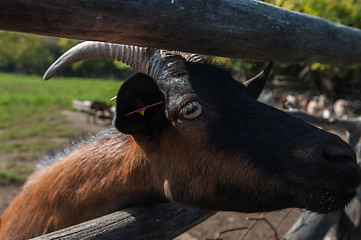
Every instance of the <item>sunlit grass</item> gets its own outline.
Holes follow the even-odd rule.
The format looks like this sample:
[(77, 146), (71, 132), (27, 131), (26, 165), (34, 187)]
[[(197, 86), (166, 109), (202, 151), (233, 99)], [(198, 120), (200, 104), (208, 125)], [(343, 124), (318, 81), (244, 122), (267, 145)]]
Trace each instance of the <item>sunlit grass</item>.
[(0, 74), (0, 141), (15, 139), (20, 139), (39, 136), (44, 137), (72, 137), (80, 133), (75, 132), (71, 127), (64, 125), (64, 119), (59, 110), (66, 108), (71, 110), (72, 99), (86, 100), (98, 100), (107, 101), (116, 94), (121, 82), (106, 81), (91, 79), (67, 78), (56, 78), (45, 82), (40, 77), (30, 76), (23, 76), (11, 74)]
[[(52, 138), (72, 138), (82, 135), (80, 131), (75, 129), (69, 124), (61, 113), (61, 109), (71, 109), (72, 99), (87, 100), (98, 100), (107, 101), (116, 94), (121, 83), (117, 82), (92, 79), (68, 78), (57, 78), (44, 82), (41, 77), (10, 74), (0, 74), (0, 152), (8, 152), (17, 151), (21, 152), (40, 151), (45, 151), (59, 147), (57, 141), (51, 141)], [(2, 178), (10, 178), (14, 174), (8, 173), (2, 173)]]
[[(35, 152), (45, 152), (50, 150), (59, 148), (59, 139), (66, 138), (75, 138), (84, 134), (73, 127), (60, 112), (64, 109), (71, 109), (72, 99), (85, 100), (96, 100), (107, 101), (117, 94), (121, 82), (110, 81), (91, 79), (69, 78), (57, 78), (47, 81), (43, 81), (41, 77), (10, 74), (0, 74), (0, 157), (4, 154), (27, 156)], [(14, 165), (8, 164), (0, 170), (0, 183), (23, 183), (25, 178), (35, 167), (22, 167), (16, 164)], [(37, 159), (30, 159), (33, 161)]]
[(16, 142), (1, 144), (0, 147), (0, 151), (8, 152), (11, 151), (19, 151), (23, 152), (28, 151), (38, 151), (42, 150), (53, 149), (60, 146), (55, 142), (53, 142), (45, 140), (32, 140), (28, 141), (20, 142)]
[(29, 105), (37, 107), (49, 104), (54, 104), (60, 106), (71, 106), (72, 99), (87, 100), (108, 100), (116, 94), (120, 86), (120, 82), (91, 79), (75, 78), (55, 78), (44, 82), (40, 77), (34, 76), (26, 76), (10, 74), (0, 74), (0, 106)]
[(26, 167), (17, 164), (15, 163), (11, 163), (7, 165), (7, 170), (0, 170), (0, 184), (10, 184), (8, 183), (22, 184), (25, 180), (24, 174), (28, 174), (34, 171), (34, 167), (24, 166)]
[(0, 171), (0, 184), (7, 184), (11, 183), (22, 184), (25, 180), (21, 175), (12, 171)]

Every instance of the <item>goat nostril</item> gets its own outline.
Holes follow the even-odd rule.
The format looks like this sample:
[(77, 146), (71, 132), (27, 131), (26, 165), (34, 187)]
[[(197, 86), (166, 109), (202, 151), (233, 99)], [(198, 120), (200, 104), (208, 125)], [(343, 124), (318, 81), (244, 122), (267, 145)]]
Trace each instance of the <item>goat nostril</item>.
[(344, 163), (345, 161), (349, 161), (356, 162), (356, 154), (351, 150), (347, 148), (331, 147), (327, 148), (329, 149), (325, 149), (324, 153), (324, 157), (327, 161), (335, 163)]

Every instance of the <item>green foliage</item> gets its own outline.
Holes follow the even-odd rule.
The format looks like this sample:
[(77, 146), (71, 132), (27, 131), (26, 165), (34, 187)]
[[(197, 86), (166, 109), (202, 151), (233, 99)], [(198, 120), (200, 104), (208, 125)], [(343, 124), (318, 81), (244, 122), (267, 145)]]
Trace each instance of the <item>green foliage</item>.
[[(31, 73), (42, 75), (46, 70), (59, 56), (72, 47), (81, 41), (61, 38), (47, 37), (35, 35), (19, 33), (0, 31), (0, 71), (8, 72)], [(78, 76), (111, 78), (112, 79), (122, 79), (133, 70), (127, 65), (117, 63), (116, 61), (105, 60), (101, 59), (93, 59), (80, 62), (64, 70), (61, 74), (68, 76)]]
[(0, 68), (6, 70), (11, 70), (20, 72), (37, 73), (46, 70), (50, 63), (54, 61), (54, 57), (56, 52), (56, 38), (44, 37), (35, 35), (23, 34), (8, 32), (0, 31)]
[[(290, 1), (282, 0), (263, 0), (266, 2), (288, 9), (320, 17), (334, 22), (339, 23), (357, 28), (361, 28), (361, 1), (357, 0), (344, 0), (340, 1), (328, 0), (294, 0)], [(320, 72), (329, 71), (338, 72), (341, 70), (339, 68), (335, 68), (321, 64), (314, 63), (311, 68), (315, 71), (322, 71)]]
[(361, 1), (357, 0), (344, 0), (340, 1), (328, 0), (294, 0), (290, 1), (286, 0), (266, 0), (264, 1), (284, 8), (296, 11), (301, 12), (320, 17), (327, 19), (331, 21), (358, 28), (361, 28)]

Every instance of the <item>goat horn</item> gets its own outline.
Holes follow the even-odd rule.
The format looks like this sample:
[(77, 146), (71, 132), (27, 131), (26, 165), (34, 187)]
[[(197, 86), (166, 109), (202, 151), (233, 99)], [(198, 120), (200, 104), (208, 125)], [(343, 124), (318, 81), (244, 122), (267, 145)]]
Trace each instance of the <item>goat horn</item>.
[(269, 76), (271, 70), (273, 66), (273, 62), (270, 62), (267, 66), (267, 67), (254, 77), (244, 82), (244, 85), (249, 89), (253, 96), (253, 97), (258, 98), (264, 87)]
[(119, 44), (100, 42), (87, 41), (77, 45), (66, 52), (52, 64), (43, 76), (44, 80), (48, 80), (66, 67), (74, 63), (85, 59), (94, 58), (107, 58), (123, 62), (129, 65), (136, 70), (148, 75), (153, 78), (157, 78), (163, 69), (169, 67), (165, 63), (164, 59), (170, 56), (179, 55), (187, 61), (194, 62), (200, 62), (204, 60), (199, 55), (173, 51), (159, 50), (151, 48), (134, 46)]
[(249, 79), (243, 83), (246, 85), (249, 85), (250, 84), (257, 79), (264, 77), (266, 75), (268, 75), (271, 70), (273, 66), (273, 62), (270, 62), (264, 70), (263, 70), (255, 76), (253, 78)]

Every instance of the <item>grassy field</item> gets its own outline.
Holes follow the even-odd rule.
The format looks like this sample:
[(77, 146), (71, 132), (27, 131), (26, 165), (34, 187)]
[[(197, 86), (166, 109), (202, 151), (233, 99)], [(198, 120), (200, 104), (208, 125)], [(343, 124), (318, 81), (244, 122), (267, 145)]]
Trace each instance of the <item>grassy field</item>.
[[(59, 112), (63, 109), (71, 109), (71, 104), (73, 99), (84, 100), (97, 100), (108, 101), (111, 97), (115, 96), (120, 86), (120, 82), (91, 79), (69, 78), (55, 78), (48, 81), (43, 81), (39, 76), (29, 76), (10, 74), (0, 74), (0, 162), (5, 154), (14, 153), (19, 153), (24, 155), (28, 152), (35, 151), (41, 152), (58, 147), (57, 141), (48, 141), (50, 139), (78, 137), (81, 133), (65, 122), (65, 117)], [(13, 164), (8, 164), (4, 167), (0, 165), (0, 182), (21, 182), (17, 176), (21, 173), (29, 171), (29, 167), (22, 169)]]

